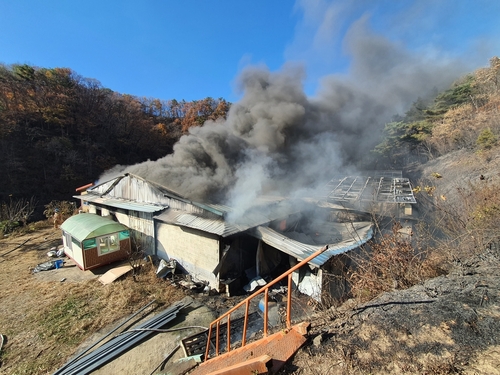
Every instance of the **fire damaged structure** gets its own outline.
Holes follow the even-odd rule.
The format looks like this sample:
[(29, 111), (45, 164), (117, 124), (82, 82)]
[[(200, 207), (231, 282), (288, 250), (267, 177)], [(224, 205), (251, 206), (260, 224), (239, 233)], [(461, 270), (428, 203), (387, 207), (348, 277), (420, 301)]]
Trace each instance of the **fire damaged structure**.
[(74, 197), (82, 200), (92, 214), (107, 216), (129, 228), (133, 242), (139, 250), (167, 261), (175, 259), (178, 268), (191, 276), (194, 280), (203, 282), (211, 288), (229, 295), (238, 293), (243, 290), (252, 291), (306, 258), (323, 246), (328, 245), (328, 250), (310, 262), (308, 270), (302, 269), (293, 276), (294, 287), (319, 301), (325, 291), (334, 297), (343, 295), (345, 281), (341, 276), (349, 265), (346, 253), (357, 249), (373, 236), (372, 225), (369, 215), (358, 210), (336, 204), (333, 199), (289, 199), (274, 196), (256, 198), (252, 208), (242, 212), (224, 205), (193, 201), (166, 187), (131, 174), (123, 174), (108, 181), (100, 183), (87, 189), (86, 193)]

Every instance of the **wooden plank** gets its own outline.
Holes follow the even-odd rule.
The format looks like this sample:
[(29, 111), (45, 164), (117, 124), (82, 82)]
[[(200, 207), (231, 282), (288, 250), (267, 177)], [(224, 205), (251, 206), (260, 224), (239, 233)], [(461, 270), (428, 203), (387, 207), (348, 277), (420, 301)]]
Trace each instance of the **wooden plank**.
[(113, 282), (120, 277), (132, 270), (134, 268), (130, 265), (124, 265), (122, 266), (116, 267), (109, 270), (101, 276), (100, 275), (99, 280), (103, 285), (107, 285)]

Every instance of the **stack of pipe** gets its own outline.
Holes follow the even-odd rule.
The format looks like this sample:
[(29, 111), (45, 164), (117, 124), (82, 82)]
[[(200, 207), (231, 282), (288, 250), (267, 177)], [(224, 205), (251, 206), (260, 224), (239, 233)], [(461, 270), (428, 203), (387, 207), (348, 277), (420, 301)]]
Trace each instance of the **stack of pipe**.
[(183, 303), (177, 303), (167, 309), (139, 326), (114, 337), (101, 346), (83, 357), (81, 356), (67, 363), (53, 374), (56, 375), (88, 374), (104, 365), (142, 341), (148, 336), (153, 334), (155, 329), (159, 329), (163, 327), (172, 320), (176, 318), (178, 312), (187, 305)]

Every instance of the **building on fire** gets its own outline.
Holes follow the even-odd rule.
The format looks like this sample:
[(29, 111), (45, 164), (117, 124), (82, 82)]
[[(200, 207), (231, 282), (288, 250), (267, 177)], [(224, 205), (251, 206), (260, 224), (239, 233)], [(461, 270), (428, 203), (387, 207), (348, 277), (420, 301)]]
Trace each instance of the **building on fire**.
[[(228, 206), (192, 201), (168, 188), (131, 174), (125, 174), (90, 187), (82, 194), (74, 197), (82, 201), (89, 213), (110, 218), (129, 228), (133, 244), (139, 250), (167, 261), (175, 259), (179, 268), (196, 280), (204, 282), (213, 289), (230, 294), (243, 289), (250, 291), (282, 273), (327, 244), (328, 250), (310, 262), (308, 270), (302, 270), (293, 277), (296, 288), (318, 300), (325, 291), (335, 296), (343, 293), (345, 280), (340, 277), (348, 264), (347, 252), (354, 251), (369, 240), (373, 234), (370, 216), (355, 208), (348, 207), (345, 203), (352, 199), (356, 184), (351, 182), (349, 191), (346, 181), (343, 186), (334, 180), (327, 187), (328, 191), (322, 199), (302, 199), (292, 200), (281, 197), (259, 197), (251, 210), (239, 212)], [(381, 177), (392, 180), (393, 195), (402, 196), (403, 190), (398, 188), (397, 178)], [(386, 187), (380, 182), (380, 196), (385, 197)], [(336, 194), (345, 193), (340, 200), (341, 205), (336, 203)], [(414, 199), (398, 202), (405, 205), (415, 203)], [(367, 183), (364, 190), (366, 195), (373, 184)]]

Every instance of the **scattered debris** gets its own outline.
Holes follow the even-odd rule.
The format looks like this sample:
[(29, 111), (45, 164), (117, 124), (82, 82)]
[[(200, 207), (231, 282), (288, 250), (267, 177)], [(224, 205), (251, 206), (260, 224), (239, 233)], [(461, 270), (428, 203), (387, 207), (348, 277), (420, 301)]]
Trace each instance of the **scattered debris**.
[(242, 288), (247, 292), (252, 292), (257, 289), (267, 284), (266, 282), (262, 277), (258, 276), (254, 278), (247, 284)]
[(166, 278), (170, 273), (174, 274), (177, 265), (177, 261), (174, 259), (172, 259), (168, 262), (163, 259), (161, 259), (156, 274), (158, 278)]
[[(206, 348), (208, 337), (208, 329), (201, 332), (192, 335), (181, 340), (181, 346), (186, 357), (192, 356), (198, 354), (204, 354)], [(211, 340), (211, 346), (215, 349), (212, 342)]]
[(165, 368), (165, 373), (172, 375), (181, 375), (185, 374), (189, 371), (196, 367), (198, 364), (202, 362), (201, 355), (193, 355), (195, 356), (186, 357), (178, 359), (172, 363), (168, 364)]
[(316, 347), (320, 347), (324, 339), (323, 334), (320, 334), (316, 336), (313, 340), (313, 345)]
[(56, 264), (55, 266), (56, 260), (51, 260), (37, 265), (33, 270), (32, 272), (34, 273), (51, 270), (56, 268)]

